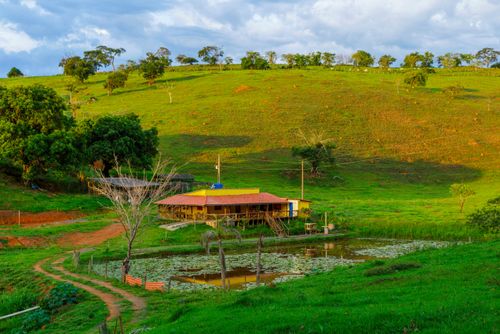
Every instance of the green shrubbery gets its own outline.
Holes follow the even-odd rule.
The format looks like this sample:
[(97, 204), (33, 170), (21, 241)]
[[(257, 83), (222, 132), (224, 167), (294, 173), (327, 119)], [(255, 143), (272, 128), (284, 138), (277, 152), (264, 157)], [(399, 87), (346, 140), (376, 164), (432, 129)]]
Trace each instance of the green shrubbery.
[(41, 308), (27, 314), (23, 320), (21, 328), (13, 331), (12, 334), (23, 334), (38, 330), (51, 321), (50, 315), (58, 312), (63, 306), (67, 305), (76, 304), (78, 301), (78, 291), (76, 287), (69, 283), (60, 283), (50, 290), (49, 294), (41, 301), (40, 306)]
[(500, 233), (500, 196), (487, 202), (486, 206), (480, 209), (468, 216), (467, 224), (473, 228), (477, 228), (483, 231), (493, 233)]

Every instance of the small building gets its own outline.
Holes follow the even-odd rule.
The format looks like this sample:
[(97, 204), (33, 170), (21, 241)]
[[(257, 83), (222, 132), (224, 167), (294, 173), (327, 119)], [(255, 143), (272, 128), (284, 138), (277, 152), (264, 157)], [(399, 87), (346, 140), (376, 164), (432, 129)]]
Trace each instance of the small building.
[(263, 222), (272, 219), (278, 219), (304, 217), (309, 215), (310, 202), (305, 200), (291, 199), (283, 198), (266, 192), (262, 192), (257, 188), (249, 188), (247, 189), (213, 189), (201, 190), (188, 193), (175, 195), (156, 202), (159, 207), (159, 212), (162, 217), (166, 219), (181, 221), (200, 221), (211, 222), (218, 221), (225, 218), (229, 218), (235, 221)]
[(151, 189), (159, 186), (159, 183), (147, 181), (130, 177), (107, 177), (103, 178), (88, 178), (88, 186), (89, 190), (94, 191), (96, 187), (100, 184), (106, 184), (114, 188), (119, 189), (124, 191), (135, 188), (143, 188), (147, 187)]

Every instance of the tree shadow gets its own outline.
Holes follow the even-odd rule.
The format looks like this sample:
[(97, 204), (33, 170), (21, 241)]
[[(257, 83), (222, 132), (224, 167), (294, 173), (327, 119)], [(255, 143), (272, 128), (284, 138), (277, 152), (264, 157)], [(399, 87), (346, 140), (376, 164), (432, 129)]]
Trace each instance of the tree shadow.
[[(375, 157), (371, 158), (359, 157), (352, 155), (343, 155), (333, 164), (325, 164), (321, 165), (322, 175), (313, 177), (309, 173), (309, 164), (305, 162), (305, 172), (309, 182), (321, 186), (329, 186), (348, 185), (355, 182), (358, 177), (362, 177), (368, 182), (374, 182), (381, 186), (388, 185), (408, 184), (423, 185), (449, 185), (454, 183), (469, 182), (479, 179), (483, 174), (481, 170), (458, 164), (443, 164), (431, 161), (419, 160), (409, 162), (386, 158)], [(300, 176), (300, 157), (292, 157), (290, 149), (281, 148), (234, 157), (235, 165), (252, 165), (262, 170), (275, 171), (283, 177), (288, 178), (296, 178)], [(242, 169), (242, 173), (247, 172)]]
[(224, 136), (206, 135), (184, 134), (176, 134), (178, 135), (164, 136), (160, 136), (160, 142), (168, 147), (175, 147), (175, 151), (180, 152), (185, 152), (191, 155), (194, 155), (208, 150), (230, 148), (242, 147), (248, 144), (252, 141), (252, 138), (248, 136)]

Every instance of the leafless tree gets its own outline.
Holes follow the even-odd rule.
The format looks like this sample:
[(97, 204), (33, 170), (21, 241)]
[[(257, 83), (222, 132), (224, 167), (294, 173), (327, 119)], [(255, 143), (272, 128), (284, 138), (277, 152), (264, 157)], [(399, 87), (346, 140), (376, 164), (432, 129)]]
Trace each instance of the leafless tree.
[[(134, 242), (144, 227), (147, 219), (151, 214), (156, 202), (171, 192), (170, 181), (170, 176), (174, 174), (175, 167), (169, 167), (169, 162), (159, 159), (152, 169), (150, 173), (143, 172), (139, 174), (135, 174), (131, 173), (125, 174), (121, 166), (117, 163), (115, 168), (116, 172), (116, 182), (107, 182), (101, 170), (95, 170), (98, 176), (103, 182), (96, 182), (94, 189), (97, 193), (109, 199), (113, 209), (117, 214), (125, 232), (125, 237), (127, 241), (127, 254), (122, 263), (122, 272), (123, 278), (129, 273), (131, 256)], [(132, 171), (129, 165), (126, 171)], [(164, 175), (161, 179), (157, 176)], [(169, 172), (165, 173), (168, 168)]]

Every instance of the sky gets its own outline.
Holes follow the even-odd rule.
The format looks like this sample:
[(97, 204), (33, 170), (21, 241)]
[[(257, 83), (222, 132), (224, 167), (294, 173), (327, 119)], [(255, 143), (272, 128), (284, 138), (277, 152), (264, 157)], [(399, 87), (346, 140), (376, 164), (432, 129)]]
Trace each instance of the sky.
[(279, 54), (323, 51), (349, 55), (360, 48), (377, 57), (389, 53), (401, 61), (405, 54), (415, 51), (431, 51), (437, 55), (449, 52), (474, 53), (485, 46), (500, 49), (500, 0), (252, 0), (86, 0), (0, 0), (0, 77), (4, 77), (13, 65), (29, 76), (57, 74), (63, 72), (58, 66), (61, 57), (78, 55), (99, 45), (124, 48), (128, 51), (117, 60), (117, 65), (129, 59), (136, 60), (161, 46), (169, 48), (174, 57), (179, 54), (195, 56), (200, 48), (207, 45), (221, 46), (227, 55), (238, 61), (249, 50), (264, 52), (272, 49)]

